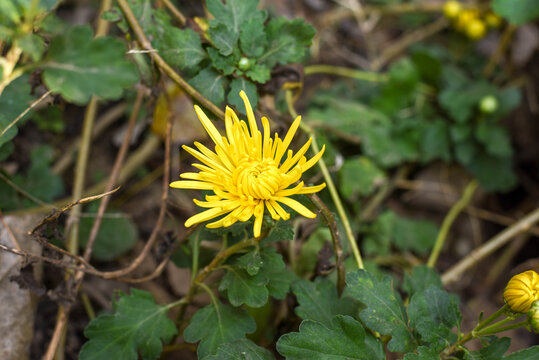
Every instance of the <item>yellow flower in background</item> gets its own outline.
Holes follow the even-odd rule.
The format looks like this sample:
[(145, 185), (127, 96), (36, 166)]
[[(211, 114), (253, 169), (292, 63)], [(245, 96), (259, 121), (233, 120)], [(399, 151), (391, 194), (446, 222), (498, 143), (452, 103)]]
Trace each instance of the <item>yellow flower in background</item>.
[(274, 220), (289, 219), (290, 214), (285, 211), (280, 204), (284, 204), (305, 217), (314, 218), (315, 214), (290, 196), (298, 194), (316, 193), (325, 187), (325, 183), (307, 188), (300, 179), (302, 174), (313, 166), (322, 157), (325, 147), (308, 161), (304, 155), (311, 144), (312, 138), (295, 154), (288, 147), (300, 124), (301, 116), (297, 116), (283, 140), (276, 133), (274, 138), (270, 137), (269, 120), (262, 116), (263, 134), (258, 128), (251, 105), (245, 93), (241, 90), (240, 95), (245, 104), (248, 123), (239, 120), (232, 108), (226, 107), (225, 118), (226, 136), (222, 136), (200, 107), (195, 105), (195, 110), (201, 122), (215, 145), (214, 152), (199, 142), (195, 142), (196, 149), (183, 145), (185, 150), (203, 163), (192, 165), (201, 171), (197, 173), (186, 172), (180, 175), (183, 180), (172, 182), (171, 187), (185, 189), (210, 190), (214, 193), (206, 196), (205, 201), (193, 200), (198, 206), (208, 209), (189, 218), (185, 223), (186, 227), (220, 217), (219, 219), (206, 225), (209, 228), (227, 227), (239, 221), (248, 221), (251, 217), (255, 218), (253, 231), (255, 238), (260, 236), (264, 212), (266, 208)]
[(534, 271), (530, 270), (513, 276), (508, 283), (504, 291), (504, 299), (506, 303), (514, 312), (525, 313), (529, 311), (533, 302), (539, 300), (539, 275)]

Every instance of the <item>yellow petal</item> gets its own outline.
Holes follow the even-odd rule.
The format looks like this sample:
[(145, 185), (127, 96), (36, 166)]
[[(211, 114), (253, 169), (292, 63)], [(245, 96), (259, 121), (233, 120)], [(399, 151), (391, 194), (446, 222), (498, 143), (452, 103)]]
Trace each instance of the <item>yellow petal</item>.
[(297, 194), (308, 194), (315, 193), (325, 188), (327, 184), (323, 183), (322, 184), (308, 187), (304, 187), (297, 192)]
[(251, 135), (253, 138), (258, 130), (258, 129), (252, 108), (248, 98), (246, 94), (242, 89), (239, 94), (240, 96), (243, 100), (245, 105), (247, 117), (250, 129)]
[(310, 159), (302, 166), (301, 165), (302, 172), (304, 172), (311, 168), (314, 164), (316, 164), (322, 156), (325, 150), (325, 145), (323, 145), (322, 149), (315, 155)]
[(277, 152), (275, 156), (275, 160), (278, 164), (279, 163), (282, 157), (288, 148), (300, 124), (301, 120), (301, 116), (298, 116), (292, 124), (287, 133), (282, 143), (277, 150)]
[(253, 229), (254, 237), (256, 238), (260, 237), (262, 224), (264, 209), (264, 202), (262, 201), (261, 200), (255, 208), (254, 211), (255, 220)]
[(303, 205), (297, 201), (287, 197), (274, 197), (273, 199), (282, 203), (288, 206), (300, 214), (308, 218), (315, 218), (316, 214), (312, 212)]
[(281, 206), (281, 205), (277, 203), (274, 199), (271, 199), (269, 200), (272, 206), (282, 219), (287, 220), (290, 218), (290, 214), (285, 211)]
[(275, 193), (275, 196), (281, 197), (285, 197), (290, 196), (296, 194), (301, 190), (304, 185), (304, 183), (302, 180), (300, 183), (293, 188), (281, 190)]
[(198, 105), (195, 105), (194, 107), (198, 117), (207, 132), (210, 137), (214, 142), (216, 144), (222, 145), (221, 135), (217, 129)]
[(277, 220), (281, 219), (280, 218), (276, 211), (271, 204), (271, 201), (267, 200), (266, 199), (265, 204), (272, 217), (272, 219)]
[(192, 225), (206, 221), (221, 215), (227, 212), (227, 211), (220, 208), (221, 207), (217, 207), (202, 212), (194, 215), (188, 219), (185, 223), (185, 226), (188, 227), (192, 226)]
[(286, 159), (285, 162), (281, 165), (280, 170), (284, 173), (288, 172), (289, 169), (297, 163), (306, 152), (311, 144), (313, 138), (309, 138), (309, 139), (303, 146), (293, 157), (289, 158)]
[(210, 183), (198, 181), (175, 181), (169, 184), (169, 186), (174, 188), (185, 189), (209, 190), (214, 190), (212, 189), (216, 186), (215, 185)]

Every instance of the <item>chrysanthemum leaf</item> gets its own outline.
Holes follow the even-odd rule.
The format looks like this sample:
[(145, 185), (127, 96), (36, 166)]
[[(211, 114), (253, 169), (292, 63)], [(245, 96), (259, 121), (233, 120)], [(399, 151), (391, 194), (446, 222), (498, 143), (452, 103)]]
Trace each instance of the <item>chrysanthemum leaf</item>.
[(206, 54), (202, 48), (200, 37), (196, 32), (191, 29), (186, 29), (182, 30), (171, 26), (162, 35), (162, 36), (155, 41), (155, 47), (168, 64), (172, 66), (176, 66), (182, 69), (187, 69), (195, 67), (206, 57)]
[(359, 270), (352, 273), (348, 273), (346, 281), (350, 295), (365, 304), (367, 308), (360, 312), (360, 316), (363, 321), (368, 327), (385, 335), (392, 335), (392, 339), (388, 342), (388, 350), (395, 352), (403, 352), (413, 350), (417, 345), (412, 332), (408, 325), (408, 321), (401, 297), (393, 288), (391, 278), (387, 275), (381, 282), (369, 273), (363, 270)]
[(405, 273), (403, 289), (404, 288), (410, 298), (412, 296), (416, 293), (422, 292), (432, 285), (442, 289), (442, 284), (440, 276), (431, 268), (424, 265), (420, 265), (413, 268), (412, 274)]
[(225, 56), (221, 55), (219, 51), (213, 47), (209, 47), (207, 50), (208, 54), (213, 65), (216, 69), (221, 71), (225, 75), (229, 75), (233, 73), (236, 68), (237, 62), (239, 58), (234, 51), (230, 56)]
[(78, 104), (85, 104), (93, 94), (106, 99), (117, 99), (122, 95), (123, 89), (135, 83), (139, 77), (135, 65), (125, 59), (126, 47), (123, 41), (109, 37), (102, 37), (93, 39), (93, 32), (89, 26), (77, 27), (66, 33), (53, 38), (50, 44), (48, 53), (43, 63), (44, 70), (43, 79), (48, 88), (54, 92), (58, 92), (69, 101)]
[(358, 305), (354, 300), (347, 296), (339, 298), (335, 284), (329, 280), (324, 278), (318, 278), (313, 282), (302, 279), (297, 281), (292, 284), (292, 291), (296, 297), (299, 304), (295, 309), (296, 314), (305, 320), (313, 320), (319, 322), (327, 327), (331, 327), (335, 315), (348, 315), (352, 316), (357, 313)]
[(363, 196), (368, 195), (374, 191), (375, 187), (381, 185), (385, 179), (385, 175), (383, 171), (367, 157), (361, 156), (346, 159), (339, 173), (340, 177), (340, 188), (343, 195), (347, 198), (351, 200), (355, 199), (358, 194)]
[(257, 345), (250, 340), (246, 339), (239, 339), (232, 342), (222, 344), (218, 349), (216, 354), (205, 358), (205, 360), (235, 360), (239, 359), (246, 360), (274, 360), (275, 358), (270, 351)]
[(146, 291), (131, 289), (131, 295), (122, 294), (116, 305), (113, 315), (101, 315), (90, 322), (85, 331), (85, 335), (89, 340), (82, 348), (79, 356), (81, 360), (100, 359), (138, 359), (139, 351), (143, 359), (157, 359), (162, 353), (162, 341), (169, 341), (177, 331), (175, 325), (167, 316), (168, 307), (156, 305), (153, 296)]
[[(128, 215), (120, 212), (116, 214), (121, 216), (111, 217), (103, 217), (100, 229), (96, 238), (91, 258), (102, 261), (111, 261), (130, 250), (135, 244), (138, 238), (137, 227)], [(95, 216), (83, 216), (80, 221), (80, 243), (81, 247), (85, 248), (92, 227), (95, 221)], [(86, 213), (95, 214), (97, 211), (97, 203), (92, 203)]]
[(270, 79), (271, 75), (270, 68), (267, 66), (263, 64), (255, 63), (246, 71), (245, 75), (254, 81), (260, 83), (264, 83)]
[(240, 40), (241, 49), (245, 55), (252, 58), (256, 58), (262, 55), (267, 42), (266, 34), (264, 28), (264, 24), (265, 18), (253, 18), (245, 22), (241, 25)]
[(429, 344), (431, 348), (440, 351), (454, 343), (457, 339), (457, 335), (452, 330), (455, 326), (459, 329), (461, 318), (460, 312), (458, 308), (458, 298), (449, 294), (435, 285), (432, 285), (422, 292), (414, 294), (408, 307), (408, 315), (410, 319), (410, 327), (414, 329), (420, 334), (422, 342)]
[(295, 278), (295, 274), (286, 268), (281, 255), (277, 253), (275, 247), (268, 246), (261, 249), (261, 256), (263, 264), (261, 269), (260, 274), (268, 279), (266, 286), (271, 296), (277, 299), (284, 299), (290, 288), (290, 285)]
[(316, 32), (314, 28), (302, 19), (289, 20), (283, 17), (271, 19), (266, 27), (266, 32), (268, 41), (268, 45), (263, 54), (258, 59), (259, 62), (265, 64), (271, 68), (277, 64), (285, 64), (302, 60), (305, 54), (307, 49), (311, 44), (312, 39)]
[(508, 355), (503, 358), (505, 360), (533, 360), (539, 358), (539, 345), (537, 345), (529, 348), (518, 351), (515, 352)]
[(509, 337), (497, 338), (493, 337), (488, 345), (479, 350), (474, 351), (470, 351), (465, 348), (464, 360), (499, 360), (504, 359), (504, 354), (508, 349), (510, 345), (511, 341)]
[[(33, 99), (33, 98), (30, 94), (31, 88), (28, 82), (29, 78), (27, 75), (23, 75), (12, 82), (6, 87), (0, 96), (0, 122), (0, 133), (11, 123), (29, 106)], [(0, 146), (1, 146), (16, 136), (17, 132), (17, 126), (13, 126), (0, 137)]]
[(226, 291), (230, 303), (235, 306), (239, 306), (245, 303), (249, 306), (254, 307), (261, 307), (267, 302), (269, 293), (265, 285), (267, 284), (268, 280), (266, 277), (259, 274), (252, 276), (247, 273), (247, 271), (236, 266), (227, 266), (227, 272), (220, 282), (219, 289), (221, 291)]
[(310, 320), (304, 320), (299, 327), (299, 332), (288, 333), (282, 336), (277, 343), (277, 348), (278, 352), (289, 360), (303, 360), (307, 359), (318, 360), (332, 359), (337, 360), (380, 360), (385, 359), (385, 356), (382, 343), (369, 334), (366, 334), (361, 323), (349, 316), (337, 315), (331, 321), (332, 325), (328, 326), (316, 321)]
[(265, 12), (256, 9), (260, 0), (227, 0), (225, 4), (220, 0), (208, 0), (206, 3), (209, 11), (214, 17), (216, 22), (229, 25), (235, 34), (239, 35), (241, 26), (246, 20), (257, 17), (265, 17)]
[(246, 270), (249, 275), (253, 276), (257, 274), (264, 263), (257, 248), (243, 255), (236, 260), (236, 265), (241, 268)]
[(194, 77), (190, 81), (191, 85), (194, 87), (208, 99), (212, 102), (217, 105), (221, 104), (225, 98), (225, 92), (224, 87), (226, 83), (226, 78), (216, 72), (210, 68), (206, 68), (201, 71)]
[(492, 5), (492, 9), (498, 14), (509, 20), (512, 24), (517, 25), (521, 25), (534, 19), (539, 17), (539, 3), (534, 0), (493, 0)]
[(221, 55), (227, 56), (232, 54), (237, 45), (239, 34), (226, 24), (212, 21), (208, 32), (213, 44), (218, 48)]
[(200, 341), (197, 350), (198, 358), (202, 359), (207, 356), (215, 354), (219, 346), (222, 344), (234, 341), (238, 339), (244, 338), (245, 334), (253, 332), (256, 328), (255, 322), (244, 309), (232, 307), (217, 301), (197, 311), (192, 317), (189, 325), (185, 330), (183, 334), (185, 340), (192, 343)]
[(404, 360), (431, 360), (439, 358), (439, 353), (436, 351), (428, 347), (423, 346), (419, 346), (417, 350), (417, 354), (413, 353), (409, 353), (404, 356)]
[(258, 102), (258, 96), (257, 89), (256, 85), (244, 78), (237, 78), (232, 80), (230, 84), (230, 89), (227, 96), (227, 100), (230, 104), (235, 106), (241, 114), (245, 114), (246, 112), (245, 106), (239, 94), (240, 90), (244, 90), (250, 100), (252, 108), (255, 110)]

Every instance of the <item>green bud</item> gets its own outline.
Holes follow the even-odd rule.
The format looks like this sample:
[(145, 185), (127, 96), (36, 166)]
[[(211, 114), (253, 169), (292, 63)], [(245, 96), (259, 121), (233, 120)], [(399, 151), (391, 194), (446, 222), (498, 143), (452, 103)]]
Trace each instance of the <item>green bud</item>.
[(243, 57), (239, 60), (238, 65), (237, 65), (240, 70), (245, 71), (249, 69), (251, 64), (251, 63), (250, 59), (246, 58), (247, 57)]
[(480, 111), (487, 114), (490, 114), (496, 111), (498, 107), (498, 101), (495, 96), (489, 95), (484, 97), (480, 100), (479, 107)]

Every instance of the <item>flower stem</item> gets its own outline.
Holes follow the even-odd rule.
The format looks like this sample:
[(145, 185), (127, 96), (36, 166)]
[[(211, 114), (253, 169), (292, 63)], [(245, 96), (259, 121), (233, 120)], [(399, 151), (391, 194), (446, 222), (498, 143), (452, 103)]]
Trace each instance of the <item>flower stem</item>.
[[(500, 326), (502, 322), (492, 325), (499, 325), (495, 327), (488, 331), (487, 331), (490, 327), (483, 330), (478, 333), (477, 335), (482, 336), (492, 335), (493, 334), (502, 332), (514, 329), (527, 325), (529, 321), (527, 319), (520, 322), (512, 324), (505, 326)], [(506, 319), (509, 320), (509, 321), (514, 319)]]
[(434, 267), (438, 258), (440, 254), (450, 229), (453, 223), (462, 210), (470, 203), (477, 188), (478, 184), (476, 180), (472, 180), (466, 187), (463, 192), (462, 196), (453, 206), (448, 213), (443, 222), (437, 237), (435, 244), (428, 260), (427, 265), (432, 268)]
[(304, 75), (306, 76), (316, 74), (328, 74), (341, 76), (353, 78), (355, 79), (373, 82), (382, 82), (387, 81), (388, 77), (386, 74), (382, 74), (373, 72), (369, 72), (352, 69), (345, 67), (341, 67), (329, 65), (320, 64), (318, 65), (312, 65), (304, 67)]
[(491, 323), (496, 319), (508, 309), (508, 305), (504, 304), (502, 307), (486, 319), (478, 323), (478, 324), (474, 329), (474, 331), (478, 331), (480, 330)]
[[(322, 156), (318, 162), (329, 191), (338, 213), (341, 219), (353, 254), (359, 269), (364, 269), (362, 258), (353, 234), (349, 220), (335, 185), (332, 179), (326, 164)], [(317, 143), (315, 131), (309, 126), (302, 122), (301, 121), (300, 126), (302, 130), (309, 134), (312, 139), (311, 147), (315, 154), (319, 152), (320, 149)], [(293, 118), (297, 118), (297, 113), (294, 108), (292, 98), (293, 98), (291, 90), (286, 90), (286, 100), (290, 114)]]

